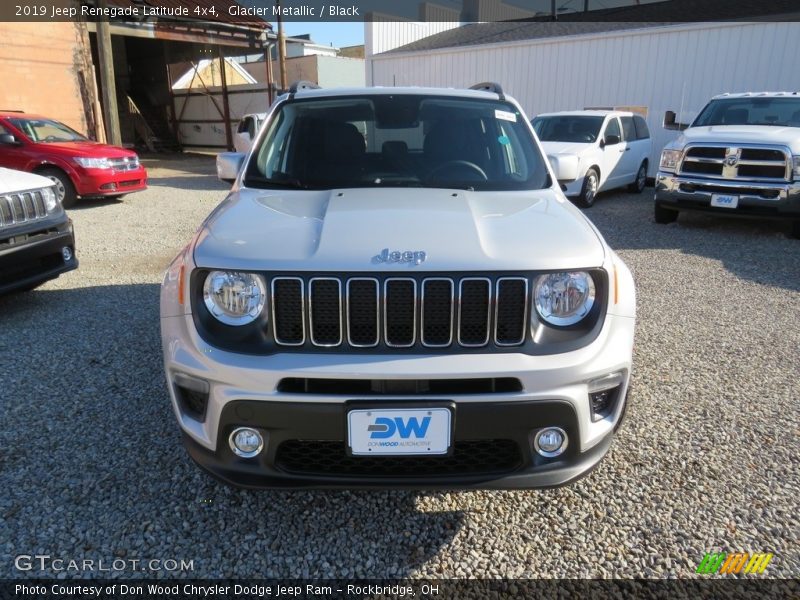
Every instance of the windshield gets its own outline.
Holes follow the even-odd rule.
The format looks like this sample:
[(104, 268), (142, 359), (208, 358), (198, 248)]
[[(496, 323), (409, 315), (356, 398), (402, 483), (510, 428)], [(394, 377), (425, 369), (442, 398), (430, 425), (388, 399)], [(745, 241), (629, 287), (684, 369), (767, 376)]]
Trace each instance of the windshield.
[(800, 127), (800, 97), (741, 97), (712, 100), (701, 112), (691, 126), (696, 127), (720, 125), (756, 125)]
[(564, 116), (545, 116), (536, 118), (531, 122), (541, 142), (552, 142), (593, 143), (597, 140), (604, 120), (603, 116), (562, 115)]
[(304, 189), (327, 189), (351, 187), (416, 186), (487, 190), (509, 190), (540, 189), (549, 185), (546, 165), (522, 116), (513, 106), (505, 102), (477, 99), (399, 94), (294, 100), (283, 103), (268, 125), (268, 130), (247, 168), (244, 184), (251, 187), (292, 187)]
[(34, 142), (59, 142), (86, 141), (87, 138), (63, 124), (49, 119), (34, 119), (12, 118), (8, 120), (27, 137)]

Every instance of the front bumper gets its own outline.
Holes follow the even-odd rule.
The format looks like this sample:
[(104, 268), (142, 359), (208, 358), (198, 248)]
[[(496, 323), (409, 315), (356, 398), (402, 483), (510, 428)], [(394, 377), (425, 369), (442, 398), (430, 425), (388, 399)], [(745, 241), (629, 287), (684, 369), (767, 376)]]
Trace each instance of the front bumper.
[[(50, 224), (45, 230), (35, 230), (6, 238), (0, 231), (0, 294), (37, 285), (78, 267), (78, 262), (75, 251), (75, 239), (71, 220), (65, 218), (61, 222)], [(70, 248), (72, 256), (69, 261), (64, 261), (61, 249), (65, 247)]]
[[(631, 369), (634, 318), (608, 314), (601, 332), (593, 342), (577, 350), (554, 355), (536, 356), (520, 354), (387, 355), (282, 353), (269, 356), (241, 355), (209, 346), (198, 336), (190, 313), (161, 318), (165, 366), (173, 408), (184, 434), (185, 444), (193, 459), (219, 479), (247, 487), (295, 487), (516, 488), (547, 487), (565, 484), (588, 472), (606, 453), (623, 414)], [(353, 406), (388, 407), (396, 403), (451, 403), (454, 411), (454, 458), (447, 468), (422, 462), (395, 465), (405, 470), (403, 477), (375, 462), (373, 469), (363, 467), (346, 456), (346, 412)], [(450, 380), (514, 378), (521, 385), (514, 391), (463, 390), (447, 394), (383, 394), (305, 390), (280, 385), (284, 380), (319, 379), (347, 381)], [(587, 383), (617, 371), (625, 374), (612, 410), (600, 420), (593, 420)], [(558, 457), (546, 460), (533, 452), (531, 444), (537, 429), (548, 426), (561, 427), (570, 437), (566, 452)], [(257, 458), (243, 459), (234, 455), (227, 444), (231, 431), (242, 425), (260, 430), (265, 440), (265, 449)], [(189, 412), (178, 385), (183, 377), (204, 381), (207, 398), (202, 416)], [(459, 467), (470, 461), (473, 450), (489, 458), (476, 468)], [(502, 452), (506, 462), (491, 462)], [(289, 452), (295, 460), (286, 460), (284, 452)]]
[[(722, 214), (730, 214), (777, 218), (800, 218), (800, 182), (779, 182), (771, 183), (723, 180), (709, 178), (691, 177), (663, 172), (658, 172), (655, 183), (655, 201), (660, 206), (677, 210), (686, 210), (707, 211)], [(712, 194), (738, 195), (738, 206), (734, 208), (720, 208), (711, 206)]]
[(96, 197), (125, 194), (145, 190), (147, 186), (147, 173), (144, 167), (140, 166), (135, 170), (118, 171), (111, 169), (81, 169), (77, 174), (75, 185), (77, 194), (82, 197)]

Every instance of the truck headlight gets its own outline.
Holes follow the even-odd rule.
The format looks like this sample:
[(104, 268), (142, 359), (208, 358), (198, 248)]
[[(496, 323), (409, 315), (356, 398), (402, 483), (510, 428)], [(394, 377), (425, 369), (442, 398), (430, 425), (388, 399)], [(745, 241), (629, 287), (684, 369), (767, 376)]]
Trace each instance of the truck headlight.
[(536, 281), (534, 291), (534, 304), (539, 317), (549, 324), (557, 326), (569, 326), (577, 323), (587, 316), (594, 305), (595, 299), (595, 287), (594, 282), (590, 274), (584, 271), (554, 273), (540, 276)]
[(105, 158), (77, 157), (73, 158), (77, 164), (84, 168), (99, 169), (111, 169), (112, 167), (110, 160), (111, 159)]
[(681, 150), (672, 150), (666, 149), (662, 151), (660, 162), (660, 168), (669, 171), (675, 171), (680, 160), (681, 154)]
[(240, 326), (248, 324), (257, 319), (264, 309), (266, 298), (266, 284), (264, 278), (260, 275), (250, 273), (223, 271), (212, 271), (207, 275), (203, 288), (204, 303), (213, 317), (225, 324), (233, 326)]
[(47, 214), (55, 211), (59, 204), (56, 194), (53, 187), (47, 187), (40, 190), (45, 206)]
[(800, 181), (800, 156), (793, 156), (793, 177), (795, 181)]

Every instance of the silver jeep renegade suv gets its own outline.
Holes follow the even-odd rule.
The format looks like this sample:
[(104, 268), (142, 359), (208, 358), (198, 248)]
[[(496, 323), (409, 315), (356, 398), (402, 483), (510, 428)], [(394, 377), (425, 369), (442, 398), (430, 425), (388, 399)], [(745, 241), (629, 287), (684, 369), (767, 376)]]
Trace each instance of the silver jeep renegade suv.
[(547, 160), (523, 110), (494, 83), (467, 90), (381, 88), (322, 90), (300, 83), (275, 102), (248, 155), (222, 153), (217, 159), (220, 178), (233, 181), (233, 188), (167, 270), (161, 293), (161, 325), (166, 376), (171, 399), (190, 456), (220, 480), (248, 487), (310, 487), (523, 488), (561, 485), (582, 476), (602, 459), (623, 416), (631, 369), (635, 303), (632, 275), (590, 222), (566, 199), (558, 182), (577, 178), (577, 164), (564, 157)]

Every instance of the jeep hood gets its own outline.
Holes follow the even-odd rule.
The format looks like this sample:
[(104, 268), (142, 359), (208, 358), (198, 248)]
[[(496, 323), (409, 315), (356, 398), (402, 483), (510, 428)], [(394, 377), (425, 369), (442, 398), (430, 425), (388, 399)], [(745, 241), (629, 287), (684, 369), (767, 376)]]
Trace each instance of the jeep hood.
[(45, 187), (49, 187), (53, 185), (52, 181), (45, 177), (31, 173), (0, 167), (0, 194), (8, 194), (23, 191), (33, 190)]
[[(193, 258), (199, 267), (248, 270), (382, 272), (392, 273), (515, 270), (572, 269), (601, 266), (604, 259), (604, 243), (586, 218), (554, 189), (519, 192), (472, 192), (442, 189), (394, 188), (361, 188), (329, 191), (238, 190), (233, 192), (207, 219), (198, 235)], [(428, 258), (421, 264), (379, 262), (373, 259), (383, 251), (424, 251)]]
[(800, 128), (779, 126), (743, 125), (718, 125), (714, 126), (697, 127), (686, 129), (676, 142), (682, 146), (691, 143), (707, 143), (754, 144), (776, 144), (789, 146), (795, 155), (800, 153)]

